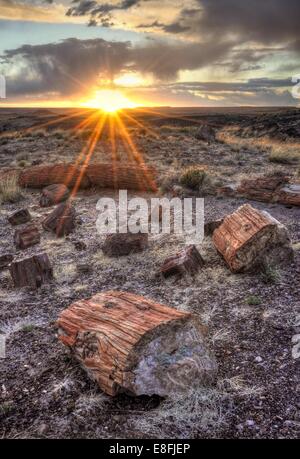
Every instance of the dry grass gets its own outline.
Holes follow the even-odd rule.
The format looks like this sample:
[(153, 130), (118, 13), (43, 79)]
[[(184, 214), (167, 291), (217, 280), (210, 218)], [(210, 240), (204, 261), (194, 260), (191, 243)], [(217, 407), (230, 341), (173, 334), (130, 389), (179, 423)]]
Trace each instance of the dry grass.
[[(147, 435), (155, 436), (157, 438), (196, 438), (200, 433), (204, 434), (210, 431), (210, 435), (219, 429), (221, 425), (225, 423), (225, 418), (221, 408), (221, 403), (225, 395), (215, 389), (202, 387), (197, 389), (190, 389), (186, 394), (172, 394), (155, 409), (142, 415), (137, 417), (134, 421), (134, 427), (141, 432)], [(173, 431), (175, 424), (178, 432)]]
[(267, 137), (253, 138), (254, 137), (247, 138), (243, 138), (235, 136), (235, 129), (223, 129), (218, 134), (218, 140), (230, 146), (232, 150), (238, 152), (243, 149), (256, 150), (270, 153), (268, 158), (270, 162), (285, 164), (294, 164), (300, 162), (300, 144), (295, 142), (280, 142)]
[(7, 174), (1, 179), (0, 186), (0, 203), (14, 203), (19, 201), (22, 197), (21, 189), (18, 184), (18, 175), (15, 173), (11, 174)]

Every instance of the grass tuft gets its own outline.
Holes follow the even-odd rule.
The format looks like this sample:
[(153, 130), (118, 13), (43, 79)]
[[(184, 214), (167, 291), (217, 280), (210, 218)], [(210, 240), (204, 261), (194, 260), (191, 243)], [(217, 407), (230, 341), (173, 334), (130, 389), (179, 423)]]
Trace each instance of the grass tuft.
[(18, 184), (18, 174), (14, 173), (12, 174), (7, 174), (1, 179), (0, 184), (0, 202), (3, 203), (13, 203), (17, 202), (22, 199), (23, 195), (22, 197), (21, 189)]

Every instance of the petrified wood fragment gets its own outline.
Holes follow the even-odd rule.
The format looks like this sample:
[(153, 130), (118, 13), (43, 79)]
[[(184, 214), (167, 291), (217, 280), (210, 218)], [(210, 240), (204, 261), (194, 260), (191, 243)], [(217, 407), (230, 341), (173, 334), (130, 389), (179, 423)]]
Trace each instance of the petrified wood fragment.
[(146, 249), (148, 245), (148, 233), (139, 233), (135, 234), (131, 233), (116, 233), (107, 235), (105, 241), (102, 246), (103, 253), (110, 257), (115, 257), (128, 255), (132, 253), (140, 252)]
[(28, 222), (31, 220), (31, 216), (29, 211), (27, 210), (29, 209), (22, 209), (20, 210), (19, 210), (10, 215), (8, 218), (9, 223), (13, 225), (14, 226), (21, 224), (23, 224)]
[(247, 204), (238, 208), (238, 210), (225, 218), (221, 226), (214, 231), (213, 236), (213, 241), (215, 246), (218, 251), (224, 258), (229, 267), (233, 272), (248, 271), (254, 268), (262, 262), (275, 263), (279, 263), (290, 260), (293, 254), (288, 233), (286, 227), (279, 222), (266, 212), (258, 210)]
[(204, 261), (196, 247), (194, 245), (190, 245), (185, 248), (174, 255), (166, 259), (161, 267), (160, 271), (164, 277), (168, 277), (172, 275), (181, 275), (188, 274), (192, 275), (196, 274), (199, 269), (204, 265)]
[(114, 291), (109, 291), (98, 294), (87, 300), (77, 301), (61, 313), (57, 322), (59, 339), (67, 346), (89, 374), (107, 394), (112, 395), (125, 391), (132, 395), (153, 394), (165, 396), (173, 392), (184, 391), (188, 387), (210, 384), (214, 381), (217, 369), (215, 360), (207, 350), (203, 335), (204, 329), (191, 314), (179, 311), (134, 294)]
[(14, 283), (15, 287), (20, 287), (29, 286), (33, 288), (38, 288), (44, 283), (50, 281), (53, 277), (53, 272), (47, 253), (42, 253), (29, 258), (22, 259), (11, 263), (9, 267), (10, 273)]
[(69, 189), (63, 184), (52, 184), (54, 185), (50, 185), (42, 190), (42, 194), (39, 202), (41, 207), (48, 207), (57, 204), (66, 200), (69, 198)]
[(25, 227), (26, 228), (18, 229), (16, 230), (14, 236), (14, 242), (17, 248), (22, 250), (27, 249), (27, 248), (39, 243), (40, 241), (40, 234), (38, 228), (34, 225), (32, 224)]
[(56, 207), (46, 218), (43, 222), (43, 228), (48, 231), (51, 231), (55, 233), (57, 237), (61, 237), (70, 233), (74, 230), (75, 226), (75, 219), (76, 215), (75, 210), (70, 201), (61, 204)]

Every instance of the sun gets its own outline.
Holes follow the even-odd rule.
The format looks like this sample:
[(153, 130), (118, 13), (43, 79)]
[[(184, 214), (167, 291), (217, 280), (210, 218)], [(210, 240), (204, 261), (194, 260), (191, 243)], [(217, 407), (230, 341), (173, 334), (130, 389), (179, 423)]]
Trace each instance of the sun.
[(95, 94), (93, 98), (82, 104), (85, 107), (98, 109), (104, 111), (108, 113), (113, 113), (125, 108), (134, 108), (138, 106), (137, 104), (132, 101), (127, 97), (119, 90), (115, 89), (103, 89), (95, 92)]

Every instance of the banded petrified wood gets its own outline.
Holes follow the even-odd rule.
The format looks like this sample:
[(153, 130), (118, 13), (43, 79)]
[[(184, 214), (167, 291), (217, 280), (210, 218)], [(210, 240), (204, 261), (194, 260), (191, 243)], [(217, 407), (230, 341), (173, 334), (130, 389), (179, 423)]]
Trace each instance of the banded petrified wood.
[(9, 267), (9, 270), (14, 283), (15, 287), (20, 287), (29, 286), (33, 288), (38, 288), (44, 283), (50, 281), (53, 277), (53, 271), (47, 254), (45, 253), (34, 255), (35, 256), (12, 262)]
[(78, 301), (61, 313), (57, 322), (59, 339), (70, 349), (92, 378), (96, 380), (102, 390), (111, 395), (115, 395), (122, 390), (134, 395), (153, 394), (165, 396), (174, 391), (185, 390), (187, 387), (213, 383), (216, 373), (216, 362), (207, 350), (204, 340), (202, 327), (193, 316), (134, 294), (117, 291), (108, 291), (95, 295), (91, 299)]
[(226, 217), (221, 225), (213, 232), (213, 241), (215, 246), (218, 251), (224, 258), (230, 269), (234, 272), (247, 271), (252, 269), (264, 261), (278, 263), (289, 260), (293, 257), (293, 252), (291, 246), (289, 236), (286, 227), (266, 212), (258, 210), (247, 204), (238, 208), (238, 210)]

